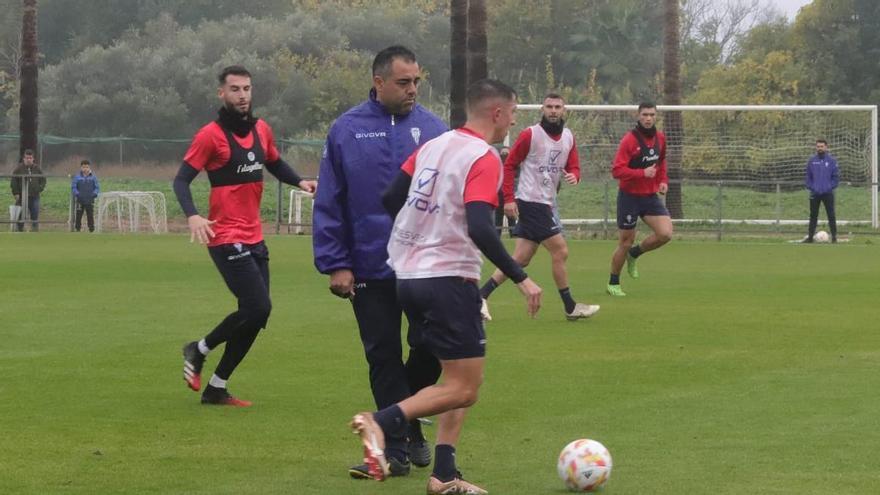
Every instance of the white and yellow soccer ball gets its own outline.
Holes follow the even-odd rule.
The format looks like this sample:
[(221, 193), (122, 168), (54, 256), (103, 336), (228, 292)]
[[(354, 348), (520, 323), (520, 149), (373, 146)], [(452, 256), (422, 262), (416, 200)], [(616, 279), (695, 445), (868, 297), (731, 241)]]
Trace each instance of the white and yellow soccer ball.
[(815, 242), (821, 243), (825, 243), (829, 242), (830, 238), (829, 234), (825, 231), (821, 230), (815, 233), (813, 238)]
[(559, 456), (557, 465), (558, 473), (568, 489), (572, 491), (583, 492), (591, 492), (601, 489), (606, 483), (610, 477), (612, 469), (612, 458), (607, 448), (598, 441), (587, 439), (578, 439), (565, 446)]

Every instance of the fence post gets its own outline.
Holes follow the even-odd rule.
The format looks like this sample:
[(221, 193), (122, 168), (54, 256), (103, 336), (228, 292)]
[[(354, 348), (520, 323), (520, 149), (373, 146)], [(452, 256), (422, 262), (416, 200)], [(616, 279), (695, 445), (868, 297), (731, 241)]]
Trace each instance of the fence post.
[(717, 215), (717, 241), (721, 241), (722, 237), (723, 223), (722, 224), (723, 212), (723, 181), (718, 181), (717, 184), (718, 188), (716, 197)]
[[(30, 219), (30, 208), (29, 187), (30, 179), (29, 175), (23, 175), (21, 181), (22, 179), (21, 197), (20, 195), (22, 208), (20, 218), (21, 232), (24, 232), (25, 227), (25, 223), (29, 223)], [(31, 224), (31, 230), (33, 229)]]
[[(68, 188), (69, 196), (69, 215), (68, 217), (69, 231), (72, 232), (74, 231), (75, 219), (75, 202), (76, 200), (72, 188)], [(68, 175), (68, 184), (72, 181), (73, 177), (70, 175)]]
[(610, 211), (609, 192), (609, 187), (610, 182), (606, 179), (604, 182), (604, 203), (603, 207), (604, 211), (603, 222), (603, 235), (605, 240), (609, 239), (608, 228), (608, 224)]
[(122, 136), (119, 136), (119, 165), (122, 166), (123, 164), (123, 157), (124, 159), (123, 150), (123, 142)]
[(776, 228), (777, 233), (781, 233), (781, 217), (782, 213), (781, 196), (781, 185), (778, 181), (776, 184), (776, 222), (777, 230)]
[(277, 184), (277, 190), (276, 213), (276, 218), (275, 233), (276, 235), (280, 234), (280, 230), (282, 210), (282, 196), (283, 192), (282, 184), (281, 180), (276, 180)]

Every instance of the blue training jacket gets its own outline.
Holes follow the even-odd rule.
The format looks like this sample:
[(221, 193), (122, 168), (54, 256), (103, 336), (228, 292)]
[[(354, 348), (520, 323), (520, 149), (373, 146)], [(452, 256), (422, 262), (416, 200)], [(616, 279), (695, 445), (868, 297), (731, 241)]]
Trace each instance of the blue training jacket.
[(375, 90), (371, 90), (368, 100), (354, 107), (342, 115), (332, 124), (324, 147), (313, 211), (313, 244), (314, 262), (318, 271), (325, 274), (341, 269), (351, 269), (356, 280), (380, 280), (394, 278), (394, 273), (387, 264), (387, 246), (392, 226), (392, 219), (382, 205), (381, 196), (397, 174), (404, 161), (421, 145), (447, 131), (446, 123), (417, 103), (408, 115), (389, 114), (376, 98)]
[(92, 204), (93, 200), (100, 192), (99, 181), (93, 172), (87, 176), (83, 176), (82, 172), (78, 172), (73, 178), (71, 182), (72, 195), (82, 204)]
[(811, 157), (807, 164), (805, 184), (807, 188), (814, 194), (823, 194), (831, 192), (838, 187), (839, 181), (839, 171), (837, 161), (831, 154), (827, 153), (823, 157), (819, 157), (818, 154)]

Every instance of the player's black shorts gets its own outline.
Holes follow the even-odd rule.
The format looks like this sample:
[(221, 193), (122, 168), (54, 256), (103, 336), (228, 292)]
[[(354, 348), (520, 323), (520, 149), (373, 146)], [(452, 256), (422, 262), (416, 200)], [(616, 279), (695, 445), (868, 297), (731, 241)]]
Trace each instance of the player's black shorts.
[(423, 347), (441, 360), (449, 360), (481, 357), (485, 356), (486, 335), (480, 313), (481, 299), (476, 281), (466, 279), (459, 277), (441, 277), (425, 279), (397, 279), (398, 299), (409, 321), (408, 340), (410, 347)]
[(545, 240), (555, 235), (563, 233), (561, 227), (554, 217), (551, 206), (541, 203), (529, 202), (517, 199), (516, 202), (519, 213), (519, 217), (516, 225), (512, 230), (512, 234), (516, 237), (526, 239), (536, 243), (540, 243)]
[(650, 216), (670, 216), (669, 212), (657, 194), (653, 194), (648, 196), (637, 196), (619, 189), (617, 201), (617, 224), (619, 229), (624, 230), (631, 230), (635, 228), (639, 217)]

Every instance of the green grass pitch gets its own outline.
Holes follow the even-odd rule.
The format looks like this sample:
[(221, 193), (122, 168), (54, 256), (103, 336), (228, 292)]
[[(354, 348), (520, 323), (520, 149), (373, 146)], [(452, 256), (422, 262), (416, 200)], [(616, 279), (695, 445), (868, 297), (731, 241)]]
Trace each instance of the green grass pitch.
[[(640, 259), (641, 280), (622, 279), (628, 297), (615, 300), (604, 294), (612, 242), (574, 241), (570, 246), (569, 273), (576, 299), (603, 306), (591, 321), (566, 322), (550, 275), (548, 255), (540, 253), (528, 270), (546, 292), (539, 319), (529, 320), (517, 290), (505, 284), (492, 297), (486, 374), (480, 400), (470, 413), (458, 449), (458, 464), (466, 476), (495, 494), (564, 494), (555, 466), (557, 454), (568, 441), (585, 437), (602, 441), (611, 451), (615, 467), (605, 494), (874, 494), (880, 486), (876, 454), (880, 439), (880, 335), (877, 331), (878, 246), (675, 242)], [(234, 303), (202, 246), (188, 244), (188, 237), (2, 233), (0, 239), (0, 493), (384, 494), (422, 494), (429, 470), (383, 483), (349, 480), (345, 469), (360, 460), (359, 443), (345, 426), (353, 413), (372, 407), (364, 359), (350, 306), (328, 292), (326, 279), (312, 267), (310, 238), (269, 236), (274, 310), (269, 325), (229, 384), (234, 393), (256, 404), (250, 409), (203, 407), (181, 379), (181, 344), (205, 333), (232, 309)], [(207, 376), (216, 364), (217, 354), (208, 357)]]

